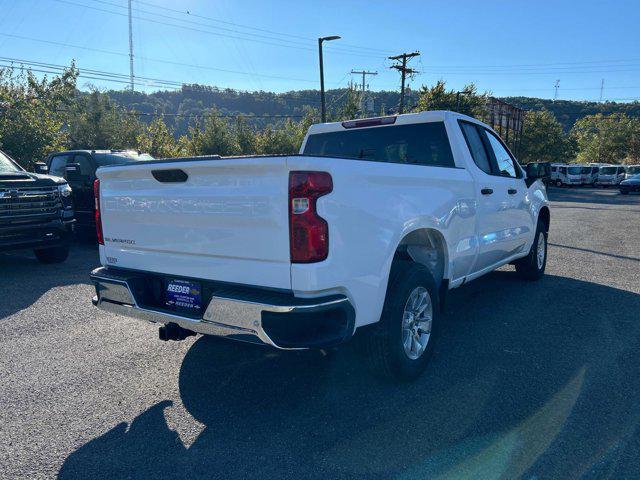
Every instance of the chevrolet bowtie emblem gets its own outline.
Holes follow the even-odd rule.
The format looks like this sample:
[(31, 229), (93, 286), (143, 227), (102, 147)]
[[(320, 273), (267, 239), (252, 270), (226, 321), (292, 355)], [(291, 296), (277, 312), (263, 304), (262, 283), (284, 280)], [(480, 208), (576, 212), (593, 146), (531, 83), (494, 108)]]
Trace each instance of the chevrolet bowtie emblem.
[(0, 198), (18, 198), (19, 195), (19, 191), (17, 190), (10, 190), (8, 191), (0, 192)]

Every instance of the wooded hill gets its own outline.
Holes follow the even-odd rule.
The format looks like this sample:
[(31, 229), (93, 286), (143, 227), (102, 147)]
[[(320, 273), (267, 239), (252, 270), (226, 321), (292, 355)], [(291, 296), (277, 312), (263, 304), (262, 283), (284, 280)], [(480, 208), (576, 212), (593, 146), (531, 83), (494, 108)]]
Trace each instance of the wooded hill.
[[(319, 92), (315, 90), (304, 90), (280, 93), (258, 91), (248, 92), (197, 85), (184, 85), (181, 90), (171, 91), (160, 91), (149, 94), (127, 91), (112, 91), (106, 92), (113, 101), (124, 108), (143, 113), (140, 120), (151, 119), (157, 114), (164, 114), (167, 125), (174, 129), (174, 133), (179, 136), (186, 133), (188, 125), (192, 124), (194, 119), (214, 107), (222, 115), (234, 115), (241, 114), (250, 117), (262, 117), (251, 120), (255, 126), (259, 126), (277, 122), (279, 116), (290, 116), (295, 120), (301, 118), (311, 109), (320, 110)], [(554, 100), (526, 97), (503, 97), (502, 100), (526, 110), (539, 110), (546, 109), (553, 113), (565, 130), (569, 131), (577, 120), (585, 116), (600, 113), (607, 115), (614, 113), (624, 113), (632, 117), (640, 117), (640, 102), (627, 103)], [(370, 115), (396, 112), (399, 101), (399, 93), (394, 91), (366, 92), (366, 103)], [(348, 88), (328, 90), (326, 97), (329, 115), (343, 111), (350, 97)], [(406, 97), (407, 110), (411, 110), (418, 103), (418, 90), (408, 90)]]

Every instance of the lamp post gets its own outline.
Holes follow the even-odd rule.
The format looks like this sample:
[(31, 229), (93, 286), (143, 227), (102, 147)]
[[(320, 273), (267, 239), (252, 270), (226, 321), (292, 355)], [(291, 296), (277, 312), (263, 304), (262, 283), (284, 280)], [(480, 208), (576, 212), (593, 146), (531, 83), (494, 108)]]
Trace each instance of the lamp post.
[(324, 41), (328, 41), (337, 40), (341, 38), (340, 36), (329, 36), (318, 38), (319, 56), (320, 78), (321, 102), (321, 113), (322, 123), (326, 123), (326, 114), (325, 97), (324, 82), (323, 59), (323, 54), (322, 45)]

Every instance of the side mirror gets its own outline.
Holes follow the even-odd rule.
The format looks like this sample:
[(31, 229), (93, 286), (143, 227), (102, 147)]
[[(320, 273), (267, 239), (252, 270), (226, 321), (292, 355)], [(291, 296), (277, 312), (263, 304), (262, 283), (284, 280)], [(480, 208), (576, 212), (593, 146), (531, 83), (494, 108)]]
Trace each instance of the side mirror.
[(550, 168), (546, 165), (535, 164), (531, 163), (526, 165), (526, 177), (525, 181), (528, 187), (532, 185), (536, 180), (541, 179), (548, 179), (550, 176)]
[(46, 163), (42, 162), (35, 162), (34, 167), (34, 169), (35, 173), (42, 174), (48, 174), (48, 167)]
[(80, 164), (75, 163), (71, 163), (66, 165), (65, 170), (65, 178), (69, 181), (77, 181), (81, 180), (82, 173)]

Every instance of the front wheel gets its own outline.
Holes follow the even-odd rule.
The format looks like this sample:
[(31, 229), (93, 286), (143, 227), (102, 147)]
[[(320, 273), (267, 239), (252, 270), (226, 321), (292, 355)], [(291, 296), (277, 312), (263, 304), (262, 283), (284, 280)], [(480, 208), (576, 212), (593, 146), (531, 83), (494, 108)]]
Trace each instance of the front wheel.
[(440, 314), (438, 293), (434, 279), (429, 270), (422, 265), (407, 261), (401, 261), (393, 265), (384, 306), (380, 321), (364, 340), (366, 353), (374, 374), (396, 380), (410, 380), (416, 378), (425, 368), (432, 354), (438, 331)]
[(558, 187), (562, 187), (563, 185), (562, 181), (559, 179), (557, 179), (555, 183), (556, 186)]
[(62, 246), (53, 247), (42, 249), (38, 249), (34, 250), (34, 253), (39, 262), (45, 264), (51, 264), (64, 262), (67, 258), (69, 253), (69, 245), (64, 245)]
[(515, 266), (516, 270), (521, 277), (527, 280), (539, 280), (543, 275), (546, 267), (547, 255), (547, 233), (542, 222), (538, 221), (536, 232), (533, 244), (527, 256), (515, 262)]

